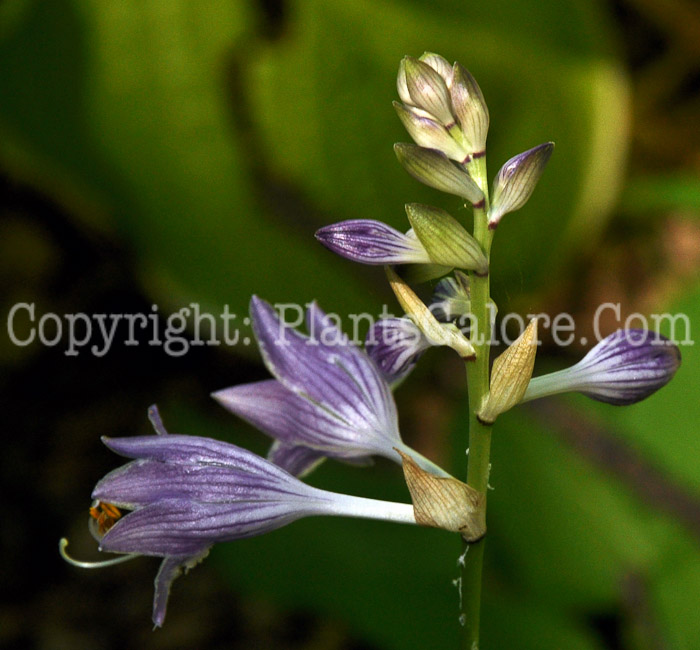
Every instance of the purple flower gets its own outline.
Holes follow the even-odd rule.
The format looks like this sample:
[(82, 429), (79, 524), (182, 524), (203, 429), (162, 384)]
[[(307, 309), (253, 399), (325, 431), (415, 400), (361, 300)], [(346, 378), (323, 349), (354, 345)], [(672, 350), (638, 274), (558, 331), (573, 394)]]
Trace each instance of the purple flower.
[(531, 379), (523, 400), (527, 401), (563, 392), (578, 391), (596, 400), (616, 405), (629, 405), (645, 399), (670, 381), (681, 363), (681, 355), (678, 347), (662, 335), (642, 329), (629, 329), (617, 331), (599, 342), (580, 362), (569, 368)]
[(135, 460), (111, 472), (96, 485), (92, 496), (102, 504), (109, 504), (109, 513), (116, 508), (130, 511), (106, 527), (94, 531), (99, 539), (101, 551), (164, 557), (155, 584), (153, 620), (157, 627), (163, 624), (171, 584), (183, 569), (189, 569), (204, 558), (213, 544), (263, 534), (305, 516), (320, 515), (350, 516), (415, 524), (412, 505), (386, 502), (334, 493), (308, 486), (284, 470), (249, 451), (230, 444), (207, 438), (167, 433), (160, 422), (156, 408), (152, 407), (150, 416), (159, 435), (124, 438), (103, 438), (104, 444), (117, 453)]
[(404, 234), (381, 222), (363, 219), (345, 221), (320, 228), (314, 236), (325, 246), (335, 253), (353, 261), (374, 265), (418, 263), (429, 264), (431, 260), (424, 246), (412, 232)]
[(276, 311), (262, 299), (252, 297), (250, 311), (254, 330), (265, 364), (275, 379), (236, 386), (216, 392), (212, 396), (229, 410), (276, 439), (268, 457), (278, 465), (297, 475), (305, 474), (326, 456), (356, 462), (366, 462), (371, 455), (381, 455), (399, 462), (394, 448), (407, 449), (399, 435), (397, 412), (391, 390), (374, 363), (362, 350), (355, 346), (332, 324), (319, 307), (313, 304), (307, 310), (307, 327), (312, 334), (308, 337), (281, 323)]
[(366, 337), (365, 348), (368, 354), (378, 366), (386, 381), (392, 384), (398, 383), (410, 373), (425, 350), (432, 345), (410, 318), (390, 318), (377, 321), (370, 329)]

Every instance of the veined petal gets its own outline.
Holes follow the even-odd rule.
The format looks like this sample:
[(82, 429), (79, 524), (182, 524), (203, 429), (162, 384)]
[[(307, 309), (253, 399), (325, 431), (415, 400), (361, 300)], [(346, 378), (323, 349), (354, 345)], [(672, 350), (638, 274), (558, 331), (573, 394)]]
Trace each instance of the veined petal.
[(166, 557), (161, 564), (155, 580), (155, 588), (152, 618), (153, 622), (156, 627), (162, 627), (165, 619), (167, 604), (172, 583), (176, 578), (180, 576), (183, 570), (187, 571), (195, 566), (205, 558), (209, 551), (208, 548), (200, 554), (190, 557)]
[(297, 477), (302, 478), (312, 471), (328, 457), (328, 454), (300, 444), (288, 444), (275, 439), (268, 452), (267, 459), (271, 462)]
[[(273, 379), (236, 386), (213, 393), (214, 398), (228, 410), (241, 417), (257, 428), (281, 442), (294, 446), (303, 445), (329, 456), (340, 458), (362, 457), (373, 454), (394, 457), (393, 446), (394, 442), (366, 427), (349, 426), (345, 420), (321, 405), (291, 391), (278, 381)], [(286, 463), (281, 466), (296, 475)], [(297, 455), (294, 465), (300, 460)]]
[(365, 343), (365, 348), (379, 368), (387, 382), (393, 384), (405, 378), (412, 370), (420, 357), (432, 345), (410, 318), (390, 318), (376, 321), (368, 332)]
[(315, 237), (325, 246), (335, 253), (353, 261), (373, 265), (419, 263), (430, 263), (431, 259), (418, 239), (404, 234), (381, 222), (370, 220), (359, 219), (345, 221), (323, 227), (316, 232)]
[(563, 392), (578, 391), (596, 400), (616, 405), (628, 405), (642, 400), (654, 393), (671, 380), (681, 363), (680, 349), (662, 335), (647, 330), (629, 329), (617, 331), (601, 341), (579, 362), (569, 368), (532, 379), (522, 401), (527, 401)]
[(272, 374), (289, 390), (316, 403), (331, 412), (349, 427), (359, 431), (370, 432), (373, 437), (386, 439), (394, 444), (399, 440), (397, 414), (391, 391), (374, 364), (365, 353), (350, 343), (343, 342), (333, 345), (325, 345), (322, 341), (312, 340), (280, 322), (278, 315), (271, 306), (254, 296), (251, 302), (251, 315), (254, 329), (264, 361)]

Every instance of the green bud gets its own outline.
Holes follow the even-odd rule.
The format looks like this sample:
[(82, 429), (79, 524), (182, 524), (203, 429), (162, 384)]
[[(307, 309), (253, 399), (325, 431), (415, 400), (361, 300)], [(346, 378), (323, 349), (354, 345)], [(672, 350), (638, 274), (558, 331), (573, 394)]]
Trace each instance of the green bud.
[(410, 104), (425, 111), (434, 117), (439, 123), (448, 128), (455, 123), (455, 118), (452, 113), (450, 93), (442, 76), (428, 64), (412, 57), (403, 57), (407, 91), (411, 99)]
[(489, 112), (480, 87), (472, 75), (459, 63), (455, 62), (451, 88), (451, 97), (453, 108), (461, 128), (463, 139), (471, 156), (484, 154), (489, 124)]
[(554, 142), (548, 142), (537, 146), (512, 158), (503, 165), (494, 181), (493, 196), (489, 212), (489, 229), (495, 229), (504, 214), (518, 210), (525, 204), (532, 194), (552, 153), (554, 146)]
[(405, 128), (414, 141), (420, 146), (441, 151), (449, 158), (461, 162), (465, 161), (468, 157), (468, 153), (462, 145), (452, 138), (445, 127), (430, 117), (421, 109), (393, 102), (394, 107)]
[(453, 70), (452, 65), (442, 56), (431, 52), (424, 52), (419, 58), (419, 60), (427, 64), (435, 70), (443, 79), (448, 90), (452, 86)]
[(432, 149), (428, 149), (409, 143), (395, 143), (394, 149), (399, 161), (407, 172), (417, 180), (435, 189), (464, 198), (474, 204), (479, 204), (485, 199), (482, 191), (468, 173), (451, 162), (444, 153)]
[(488, 260), (477, 241), (450, 215), (444, 210), (430, 206), (415, 203), (405, 205), (407, 215), (413, 229), (432, 261), (436, 264), (475, 271), (478, 275), (483, 276), (488, 274)]

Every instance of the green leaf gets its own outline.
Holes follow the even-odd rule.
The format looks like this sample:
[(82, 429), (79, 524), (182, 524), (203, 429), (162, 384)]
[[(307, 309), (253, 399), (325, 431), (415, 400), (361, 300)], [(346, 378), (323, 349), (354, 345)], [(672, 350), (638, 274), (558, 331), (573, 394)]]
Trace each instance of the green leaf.
[(600, 609), (613, 607), (619, 596), (621, 580), (632, 567), (643, 572), (656, 564), (663, 555), (666, 542), (677, 534), (677, 530), (640, 500), (613, 477), (581, 458), (523, 409), (517, 409), (499, 417), (494, 433), (491, 482), (495, 489), (489, 498), (489, 541), (497, 550), (494, 570), (503, 571), (517, 582), (525, 585), (528, 591), (559, 606)]

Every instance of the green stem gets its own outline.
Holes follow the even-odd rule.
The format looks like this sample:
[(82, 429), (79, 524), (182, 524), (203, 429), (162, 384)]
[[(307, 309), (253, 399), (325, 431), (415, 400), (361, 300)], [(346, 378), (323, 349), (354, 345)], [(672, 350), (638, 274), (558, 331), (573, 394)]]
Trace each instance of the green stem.
[[(490, 276), (479, 277), (472, 273), (470, 281), (472, 319), (472, 342), (476, 351), (476, 359), (466, 364), (468, 384), (469, 406), (469, 447), (467, 473), (467, 483), (481, 493), (487, 494), (490, 466), (491, 427), (480, 422), (476, 414), (489, 389), (489, 360), (491, 332), (490, 295)], [(483, 558), (485, 543), (484, 539), (470, 545), (465, 556), (461, 575), (463, 627), (463, 647), (467, 650), (478, 650), (480, 619)], [(482, 189), (486, 198), (483, 206), (474, 209), (474, 237), (480, 244), (489, 259), (493, 231), (488, 230), (488, 190), (485, 159), (481, 157), (467, 163), (467, 169)]]

